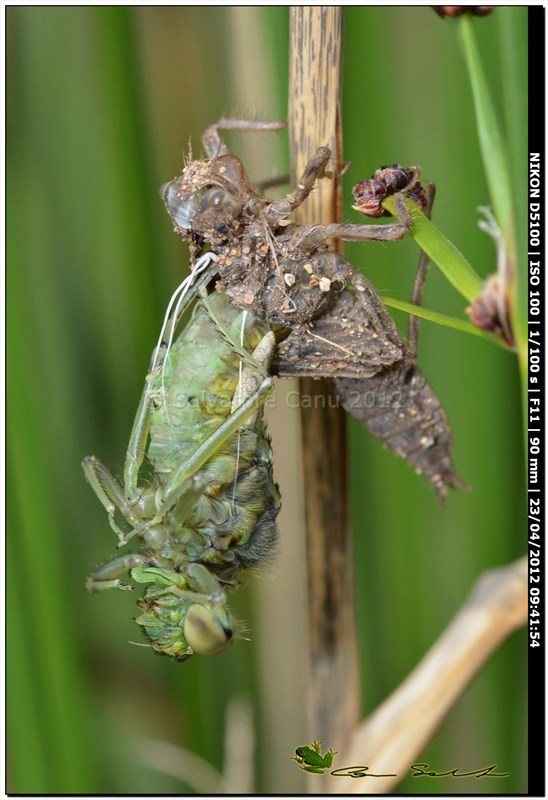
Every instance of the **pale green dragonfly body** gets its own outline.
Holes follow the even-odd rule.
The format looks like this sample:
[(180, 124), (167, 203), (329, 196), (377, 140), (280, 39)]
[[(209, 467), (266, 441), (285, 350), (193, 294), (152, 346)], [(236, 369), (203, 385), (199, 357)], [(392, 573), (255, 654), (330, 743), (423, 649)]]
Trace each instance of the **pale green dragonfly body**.
[[(201, 288), (192, 288), (193, 316), (175, 341), (170, 342), (183, 309), (178, 305), (162, 330), (168, 333), (155, 351), (131, 435), (125, 467), (123, 488), (95, 456), (84, 459), (84, 473), (106, 509), (121, 546), (136, 536), (141, 551), (123, 555), (96, 569), (86, 581), (89, 591), (133, 588), (119, 580), (128, 571), (134, 583), (147, 585), (138, 605), (143, 613), (136, 619), (156, 651), (183, 660), (193, 653), (213, 655), (227, 648), (237, 630), (227, 605), (227, 594), (239, 586), (239, 573), (270, 558), (277, 537), (276, 518), (281, 501), (272, 476), (272, 453), (263, 417), (263, 405), (272, 388), (267, 373), (275, 346), (274, 334), (245, 311), (237, 310), (222, 293), (207, 294), (203, 280)], [(116, 520), (119, 516), (125, 521), (123, 531)], [(143, 477), (145, 459), (151, 465)]]

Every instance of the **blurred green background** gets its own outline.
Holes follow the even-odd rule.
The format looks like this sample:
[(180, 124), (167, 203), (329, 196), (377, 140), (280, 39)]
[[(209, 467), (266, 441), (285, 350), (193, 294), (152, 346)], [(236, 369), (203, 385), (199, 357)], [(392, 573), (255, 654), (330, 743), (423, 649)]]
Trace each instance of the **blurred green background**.
[[(82, 590), (86, 574), (114, 553), (115, 541), (102, 507), (85, 482), (79, 461), (93, 453), (119, 474), (148, 363), (168, 299), (184, 273), (188, 252), (172, 231), (157, 188), (180, 172), (189, 139), (199, 155), (201, 131), (222, 115), (286, 117), (288, 8), (12, 7), (7, 10), (9, 430), (8, 519), (8, 654), (9, 788), (14, 793), (183, 793), (216, 791), (216, 772), (224, 772), (230, 791), (297, 792), (304, 790), (303, 775), (289, 759), (295, 747), (306, 742), (304, 695), (305, 585), (298, 414), (278, 407), (271, 420), (277, 476), (282, 486), (281, 551), (275, 566), (234, 597), (235, 610), (249, 623), (249, 637), (222, 656), (176, 664), (136, 645), (135, 594), (110, 592), (91, 598)], [(450, 621), (480, 572), (522, 555), (524, 477), (518, 375), (514, 356), (484, 341), (423, 322), (419, 362), (441, 399), (453, 427), (456, 467), (474, 491), (452, 494), (442, 508), (427, 483), (350, 421), (356, 578), (364, 714), (369, 713), (401, 682)], [(346, 9), (343, 119), (344, 157), (353, 162), (345, 178), (346, 217), (358, 221), (351, 209), (351, 186), (383, 163), (421, 164), (423, 176), (438, 183), (434, 220), (483, 276), (496, 268), (493, 244), (477, 227), (477, 205), (488, 203), (469, 87), (451, 26), (427, 8), (367, 7)], [(456, 705), (421, 758), (437, 769), (475, 769), (495, 763), (512, 776), (496, 784), (497, 793), (525, 792), (526, 645), (521, 632), (501, 647)], [(347, 253), (382, 292), (408, 300), (417, 256), (415, 244), (407, 242), (347, 246)], [(287, 171), (287, 134), (232, 135), (229, 142), (257, 179)], [(483, 60), (497, 100), (501, 98), (498, 30), (507, 13), (526, 58), (526, 8), (501, 8), (476, 24)], [(464, 302), (434, 268), (423, 299), (426, 307), (462, 316)], [(398, 792), (492, 793), (488, 780), (444, 784), (407, 779)]]

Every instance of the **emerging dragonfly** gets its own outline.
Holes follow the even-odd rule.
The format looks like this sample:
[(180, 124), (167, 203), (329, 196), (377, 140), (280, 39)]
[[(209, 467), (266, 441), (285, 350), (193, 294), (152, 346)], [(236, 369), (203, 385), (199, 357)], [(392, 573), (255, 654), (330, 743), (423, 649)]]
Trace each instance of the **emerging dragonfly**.
[[(206, 130), (204, 144), (210, 161), (190, 161), (180, 178), (165, 185), (161, 191), (177, 230), (190, 243), (193, 269), (172, 297), (152, 360), (129, 443), (122, 486), (96, 457), (87, 457), (83, 464), (85, 475), (106, 510), (121, 547), (136, 537), (142, 550), (123, 555), (96, 569), (86, 581), (89, 591), (134, 588), (120, 580), (125, 573), (146, 589), (137, 603), (142, 612), (137, 620), (156, 651), (183, 661), (193, 653), (211, 655), (222, 652), (239, 632), (227, 605), (227, 595), (240, 585), (243, 570), (260, 565), (271, 557), (277, 540), (276, 519), (281, 500), (272, 476), (272, 455), (262, 410), (271, 389), (271, 375), (334, 377), (345, 407), (425, 475), (442, 497), (450, 485), (460, 485), (451, 463), (449, 426), (437, 398), (414, 364), (414, 352), (401, 337), (373, 286), (340, 255), (327, 250), (328, 238), (394, 240), (406, 234), (411, 222), (399, 188), (421, 203), (423, 198), (414, 171), (383, 173), (381, 189), (393, 194), (399, 220), (392, 225), (294, 225), (287, 219), (324, 175), (331, 151), (319, 147), (292, 193), (281, 200), (267, 200), (255, 192), (239, 159), (226, 153), (217, 129), (247, 126), (243, 122), (226, 120)], [(361, 398), (370, 392), (376, 402), (364, 406), (348, 402), (354, 392)], [(182, 314), (193, 305), (191, 320), (176, 337)], [(280, 128), (284, 123), (250, 123), (247, 128)], [(405, 398), (401, 406), (393, 401), (394, 392)], [(376, 184), (367, 201), (379, 196)]]
[[(120, 576), (128, 572), (134, 582), (147, 586), (138, 604), (142, 613), (137, 619), (156, 651), (183, 661), (193, 653), (208, 655), (220, 653), (228, 646), (238, 630), (227, 606), (227, 594), (238, 587), (241, 570), (263, 562), (271, 556), (277, 536), (276, 518), (281, 502), (271, 469), (272, 452), (263, 417), (263, 405), (272, 387), (268, 373), (275, 346), (275, 335), (247, 312), (236, 309), (222, 293), (207, 294), (207, 277), (198, 277), (212, 259), (209, 254), (197, 261), (194, 270), (174, 295), (152, 361), (130, 439), (122, 487), (99, 460), (90, 456), (82, 463), (87, 478), (106, 510), (121, 547), (136, 535), (144, 551), (120, 556), (91, 573), (87, 581), (88, 591), (134, 588), (121, 582)], [(174, 331), (193, 293), (195, 305), (193, 317), (174, 342)], [(141, 479), (144, 454), (154, 471), (152, 480)], [(124, 519), (124, 530), (120, 528), (116, 516)]]

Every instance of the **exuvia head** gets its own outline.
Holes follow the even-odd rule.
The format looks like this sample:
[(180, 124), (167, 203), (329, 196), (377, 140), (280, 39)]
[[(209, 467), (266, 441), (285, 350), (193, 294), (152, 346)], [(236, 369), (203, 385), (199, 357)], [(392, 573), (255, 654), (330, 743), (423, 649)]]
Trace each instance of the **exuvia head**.
[(242, 208), (239, 198), (227, 190), (216, 186), (212, 186), (198, 190), (183, 200), (178, 189), (177, 181), (172, 181), (162, 186), (161, 193), (171, 218), (177, 227), (186, 230), (191, 230), (192, 222), (198, 213), (203, 213), (208, 211), (216, 213), (221, 217), (229, 217), (236, 218), (240, 215)]

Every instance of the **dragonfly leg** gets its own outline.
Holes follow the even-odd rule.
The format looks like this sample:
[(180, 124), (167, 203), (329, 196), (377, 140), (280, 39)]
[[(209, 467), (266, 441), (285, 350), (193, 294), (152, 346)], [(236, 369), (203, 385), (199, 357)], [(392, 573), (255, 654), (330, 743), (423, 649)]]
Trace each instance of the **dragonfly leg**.
[(328, 162), (331, 157), (331, 151), (326, 147), (320, 147), (316, 151), (307, 164), (299, 181), (290, 194), (286, 195), (286, 197), (271, 203), (265, 213), (266, 218), (269, 224), (272, 228), (276, 228), (282, 219), (286, 217), (302, 204), (309, 195), (318, 180), (325, 176), (325, 169)]
[(356, 224), (352, 223), (344, 224), (335, 223), (322, 225), (308, 225), (299, 227), (293, 235), (291, 244), (303, 252), (311, 252), (330, 239), (341, 239), (347, 241), (392, 241), (400, 239), (408, 233), (412, 224), (411, 216), (405, 204), (401, 193), (395, 193), (394, 198), (398, 222), (384, 225)]
[(128, 584), (124, 584), (119, 580), (119, 576), (138, 566), (161, 566), (160, 562), (158, 562), (152, 557), (141, 554), (134, 553), (122, 556), (113, 560), (93, 571), (86, 580), (86, 589), (90, 592), (97, 592), (112, 588), (124, 590), (133, 590), (132, 586)]
[(226, 154), (228, 151), (219, 134), (219, 130), (262, 131), (268, 131), (284, 129), (287, 125), (287, 121), (283, 120), (264, 121), (254, 120), (248, 120), (229, 118), (224, 118), (210, 126), (205, 130), (202, 136), (202, 143), (207, 154), (210, 159)]
[(135, 526), (143, 522), (136, 512), (134, 506), (127, 498), (121, 486), (104, 465), (94, 455), (84, 459), (82, 464), (86, 478), (107, 511), (110, 524), (121, 542), (125, 536), (124, 532), (116, 525), (115, 514), (117, 509), (129, 524)]
[(128, 446), (124, 468), (124, 480), (125, 494), (130, 504), (134, 505), (140, 500), (140, 494), (138, 486), (138, 479), (140, 470), (143, 463), (150, 426), (150, 396), (146, 382), (136, 414)]
[[(140, 401), (129, 442), (124, 469), (124, 489), (101, 462), (93, 456), (85, 458), (82, 465), (87, 479), (107, 512), (110, 524), (119, 539), (119, 546), (123, 546), (134, 534), (136, 529), (144, 532), (143, 524), (154, 515), (156, 507), (155, 499), (156, 489), (152, 486), (139, 487), (138, 482), (139, 474), (144, 458), (150, 425), (150, 396), (146, 385)], [(129, 533), (121, 529), (116, 522), (115, 515), (118, 510), (133, 529)]]
[[(429, 256), (423, 251), (420, 252), (411, 301), (415, 305), (422, 305), (422, 295), (429, 263)], [(414, 315), (410, 315), (408, 322), (408, 341), (412, 360), (416, 359), (418, 339), (420, 327), (420, 318)], [(425, 215), (430, 220), (435, 196), (436, 188), (434, 183), (429, 183), (427, 193), (427, 204), (424, 210)]]
[[(276, 347), (276, 340), (274, 332), (270, 331), (265, 334), (251, 354), (251, 362), (241, 369), (239, 380), (234, 393), (231, 410), (233, 415), (238, 409), (246, 400), (254, 395), (258, 390), (264, 373), (269, 371)], [(255, 423), (256, 412), (247, 420), (246, 425), (251, 428)]]

